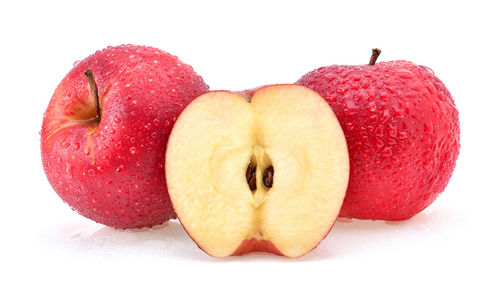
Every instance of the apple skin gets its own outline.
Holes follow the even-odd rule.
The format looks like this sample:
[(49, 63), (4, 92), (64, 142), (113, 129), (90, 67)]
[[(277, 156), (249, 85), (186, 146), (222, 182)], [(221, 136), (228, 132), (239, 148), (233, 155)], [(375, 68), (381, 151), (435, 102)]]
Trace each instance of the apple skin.
[(342, 208), (339, 217), (380, 220), (406, 220), (420, 212), (430, 205), (445, 188), (453, 172), (460, 147), (460, 134), (458, 113), (451, 95), (442, 82), (436, 77), (431, 69), (406, 61), (379, 62), (374, 65), (344, 66), (336, 65), (319, 68), (303, 76), (297, 83), (313, 89), (326, 99), (336, 114), (344, 131), (349, 149), (351, 169), (348, 188)]
[[(43, 167), (50, 183), (59, 196), (78, 213), (99, 223), (122, 229), (154, 226), (176, 217), (168, 195), (164, 171), (166, 143), (176, 118), (191, 100), (209, 90), (202, 78), (193, 71), (192, 67), (181, 62), (174, 56), (155, 48), (131, 45), (105, 48), (77, 63), (61, 82), (55, 91), (44, 115), (41, 133), (41, 151)], [(92, 69), (97, 85), (102, 112), (100, 122), (96, 122), (97, 111), (87, 79), (83, 73), (88, 69)]]
[(262, 252), (274, 254), (279, 256), (283, 256), (283, 255), (270, 240), (259, 240), (252, 238), (253, 239), (243, 241), (237, 249), (231, 256), (240, 256), (249, 253), (258, 252)]

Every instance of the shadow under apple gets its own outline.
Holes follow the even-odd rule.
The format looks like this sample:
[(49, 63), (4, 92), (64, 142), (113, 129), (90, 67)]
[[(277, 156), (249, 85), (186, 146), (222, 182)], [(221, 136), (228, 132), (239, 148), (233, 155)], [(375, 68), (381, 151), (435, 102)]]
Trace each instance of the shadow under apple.
[(433, 232), (444, 224), (452, 223), (453, 218), (451, 213), (437, 209), (420, 213), (411, 219), (397, 222), (362, 220), (339, 218), (331, 231), (317, 248), (304, 256), (296, 259), (291, 259), (264, 253), (253, 253), (235, 257), (222, 258), (222, 259), (210, 257), (200, 250), (187, 234), (177, 220), (171, 221), (155, 227), (129, 230), (121, 230), (95, 224), (76, 225), (62, 227), (55, 231), (58, 243), (80, 253), (103, 254), (107, 257), (112, 258), (119, 257), (125, 254), (139, 254), (147, 256), (156, 256), (161, 258), (169, 255), (197, 261), (218, 262), (236, 262), (252, 260), (279, 262), (291, 262), (318, 261), (329, 258), (339, 258), (366, 253), (369, 249), (376, 249), (379, 245), (397, 246), (401, 237), (413, 237), (416, 242), (423, 233)]

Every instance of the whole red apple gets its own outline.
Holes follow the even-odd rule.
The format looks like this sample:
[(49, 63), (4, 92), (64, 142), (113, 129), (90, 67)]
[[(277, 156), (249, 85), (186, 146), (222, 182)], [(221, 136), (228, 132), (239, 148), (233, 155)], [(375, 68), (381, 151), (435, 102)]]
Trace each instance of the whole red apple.
[(336, 114), (345, 133), (350, 155), (350, 180), (340, 216), (363, 219), (400, 220), (408, 219), (428, 207), (446, 187), (454, 169), (460, 146), (460, 137), (458, 113), (451, 95), (442, 82), (436, 77), (431, 69), (406, 61), (398, 61), (374, 63), (381, 51), (374, 49), (369, 65), (349, 66), (334, 65), (317, 69), (305, 75), (297, 82), (314, 90), (324, 97)]
[(78, 213), (99, 223), (118, 228), (150, 227), (176, 217), (167, 192), (164, 170), (166, 144), (176, 118), (191, 100), (207, 91), (208, 87), (189, 65), (184, 64), (174, 56), (155, 48), (130, 45), (123, 45), (115, 47), (109, 47), (92, 55), (76, 64), (57, 87), (45, 112), (41, 133), (41, 149), (43, 166), (48, 179), (57, 194)]

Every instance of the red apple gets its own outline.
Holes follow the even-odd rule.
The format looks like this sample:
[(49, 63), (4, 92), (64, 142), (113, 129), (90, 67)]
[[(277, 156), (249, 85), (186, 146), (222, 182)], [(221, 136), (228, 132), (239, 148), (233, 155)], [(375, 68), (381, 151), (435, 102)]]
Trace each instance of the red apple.
[(69, 72), (55, 90), (44, 116), (41, 134), (42, 163), (49, 182), (60, 197), (78, 213), (99, 223), (118, 228), (150, 227), (176, 217), (169, 198), (164, 174), (165, 150), (169, 134), (178, 115), (191, 100), (207, 91), (208, 87), (189, 65), (184, 64), (174, 56), (155, 48), (130, 45), (120, 45), (99, 51), (80, 62)]
[(446, 187), (454, 169), (460, 146), (460, 137), (458, 113), (451, 95), (442, 82), (436, 77), (431, 69), (406, 61), (398, 61), (375, 63), (380, 51), (375, 48), (369, 65), (349, 66), (335, 65), (317, 69), (303, 76), (297, 83), (304, 85), (316, 91), (325, 98), (335, 112), (344, 131), (349, 148), (351, 172), (349, 184), (340, 216), (364, 219), (399, 220), (408, 219), (428, 207)]
[(169, 192), (176, 212), (184, 228), (202, 250), (216, 258), (255, 252), (267, 252), (290, 257), (300, 257), (315, 248), (328, 233), (335, 221), (341, 206), (347, 186), (349, 173), (349, 160), (346, 141), (341, 128), (333, 112), (323, 98), (310, 89), (297, 85), (273, 85), (241, 93), (248, 98), (226, 91), (208, 92), (195, 99), (180, 115), (173, 129), (168, 143), (166, 159), (166, 173)]

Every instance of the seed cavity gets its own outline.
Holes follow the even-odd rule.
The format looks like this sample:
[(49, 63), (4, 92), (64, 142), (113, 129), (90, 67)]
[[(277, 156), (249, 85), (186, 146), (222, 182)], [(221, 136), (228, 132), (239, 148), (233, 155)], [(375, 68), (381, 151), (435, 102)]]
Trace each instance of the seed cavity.
[(269, 166), (271, 167), (266, 168), (263, 175), (263, 182), (266, 187), (271, 188), (273, 184), (273, 177), (274, 171), (273, 166)]
[(257, 187), (256, 182), (256, 173), (257, 167), (253, 165), (252, 166), (252, 162), (250, 162), (246, 170), (246, 176), (247, 182), (251, 191), (255, 191)]

